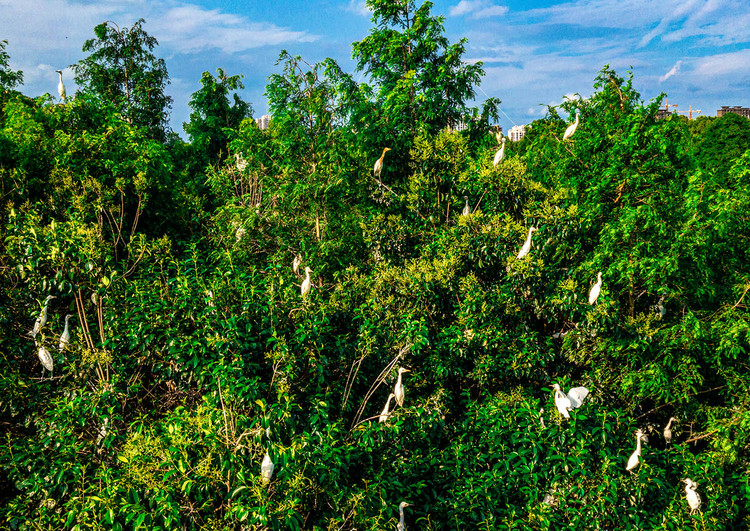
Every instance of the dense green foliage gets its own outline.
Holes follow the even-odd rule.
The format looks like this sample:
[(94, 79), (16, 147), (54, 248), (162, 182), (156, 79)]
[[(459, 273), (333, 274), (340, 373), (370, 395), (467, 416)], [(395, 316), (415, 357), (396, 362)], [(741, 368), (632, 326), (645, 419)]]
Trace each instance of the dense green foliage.
[[(120, 98), (90, 85), (61, 105), (48, 96), (32, 100), (5, 87), (0, 134), (0, 358), (0, 423), (0, 526), (13, 529), (395, 529), (402, 500), (408, 529), (741, 529), (750, 525), (750, 317), (745, 300), (750, 287), (750, 142), (737, 133), (748, 125), (730, 117), (694, 129), (683, 117), (655, 120), (660, 101), (643, 102), (628, 77), (604, 67), (594, 81), (594, 95), (555, 107), (494, 167), (497, 140), (488, 132), (493, 100), (481, 110), (465, 108), (481, 75), (481, 65), (462, 64), (463, 43), (450, 45), (429, 6), (370, 0), (375, 29), (353, 48), (370, 84), (358, 84), (331, 59), (313, 65), (282, 51), (279, 72), (268, 80), (271, 127), (258, 130), (247, 104), (229, 94), (240, 87), (238, 76), (205, 74), (193, 99), (188, 144), (154, 132), (162, 109), (142, 123), (124, 113)], [(583, 405), (564, 419), (555, 407), (551, 384), (591, 390)], [(400, 367), (404, 367), (405, 401), (378, 422)], [(639, 427), (649, 435), (635, 473), (625, 471)], [(696, 480), (702, 509), (690, 514), (681, 478)], [(49, 294), (48, 321), (35, 338), (30, 334)], [(41, 372), (39, 345), (53, 353), (54, 371)], [(701, 147), (718, 137), (734, 151), (707, 153)], [(265, 452), (276, 465), (269, 484), (260, 477)], [(596, 305), (586, 300), (599, 271), (604, 281)], [(572, 139), (561, 141), (564, 131), (576, 111), (581, 121)], [(384, 147), (389, 147), (381, 181), (371, 171)], [(66, 314), (70, 314), (70, 343), (57, 350)], [(528, 256), (516, 258), (531, 226), (536, 228)], [(672, 445), (661, 436), (669, 417), (677, 417)], [(312, 293), (300, 296), (305, 267), (312, 269)], [(104, 25), (96, 27), (99, 39), (123, 35)], [(464, 132), (446, 128), (462, 118), (472, 122)], [(409, 65), (395, 59), (416, 42)], [(436, 96), (448, 86), (457, 91), (447, 98)], [(1, 73), (10, 72), (0, 47)], [(140, 69), (161, 63), (152, 56)]]

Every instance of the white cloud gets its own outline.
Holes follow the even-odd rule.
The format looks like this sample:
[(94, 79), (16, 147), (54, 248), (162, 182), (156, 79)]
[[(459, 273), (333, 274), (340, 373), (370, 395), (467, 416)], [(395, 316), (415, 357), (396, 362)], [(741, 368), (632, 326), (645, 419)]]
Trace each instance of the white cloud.
[(701, 58), (696, 61), (695, 74), (709, 78), (716, 76), (734, 74), (741, 74), (744, 78), (750, 69), (750, 49), (740, 50), (741, 51), (713, 55)]
[(360, 15), (365, 16), (369, 16), (372, 14), (371, 10), (367, 6), (365, 0), (350, 0), (348, 5), (344, 9), (347, 11)]
[(680, 71), (681, 63), (682, 65), (682, 60), (678, 60), (672, 68), (665, 74), (658, 79), (660, 83), (665, 81), (675, 75)]
[(453, 6), (449, 9), (449, 15), (454, 16), (461, 16), (471, 14), (471, 18), (476, 19), (481, 19), (505, 15), (509, 11), (508, 7), (491, 4), (486, 0), (461, 0), (457, 5)]

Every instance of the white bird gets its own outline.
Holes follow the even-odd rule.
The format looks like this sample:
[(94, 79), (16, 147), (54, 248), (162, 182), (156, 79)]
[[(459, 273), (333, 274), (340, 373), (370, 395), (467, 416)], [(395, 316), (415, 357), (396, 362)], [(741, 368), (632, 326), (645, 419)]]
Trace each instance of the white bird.
[(665, 298), (664, 296), (661, 296), (658, 301), (656, 307), (656, 309), (662, 320), (665, 316), (667, 311), (666, 308), (663, 303)]
[(409, 506), (411, 505), (405, 502), (401, 502), (399, 505), (399, 511), (400, 517), (399, 522), (397, 526), (397, 531), (406, 531), (404, 512), (404, 508)]
[(567, 140), (568, 138), (572, 137), (576, 130), (579, 123), (579, 114), (580, 113), (576, 112), (575, 122), (567, 127), (567, 128), (563, 136), (563, 140)]
[(380, 178), (383, 167), (383, 165), (384, 157), (387, 151), (390, 151), (390, 148), (386, 147), (383, 151), (381, 156), (376, 162), (373, 170), (375, 177)]
[(588, 394), (589, 394), (589, 390), (584, 387), (578, 387), (570, 389), (567, 395), (561, 390), (559, 384), (553, 384), (555, 404), (561, 415), (565, 418), (570, 418), (569, 411), (576, 408), (580, 407)]
[(672, 436), (673, 436), (671, 428), (672, 422), (677, 420), (679, 420), (675, 418), (671, 416), (667, 424), (663, 431), (663, 435), (666, 443), (671, 445), (672, 440)]
[(311, 280), (310, 276), (311, 268), (306, 266), (305, 271), (306, 276), (301, 285), (301, 294), (303, 298), (309, 294), (311, 290)]
[(244, 158), (241, 153), (235, 153), (236, 167), (240, 172), (243, 172), (247, 165), (247, 161)]
[(640, 462), (641, 446), (641, 442), (643, 435), (643, 433), (640, 429), (635, 432), (637, 443), (636, 449), (630, 457), (628, 461), (626, 466), (626, 470), (632, 473), (635, 468), (639, 466)]
[(526, 257), (530, 251), (532, 242), (532, 233), (538, 229), (530, 227), (527, 237), (526, 241), (517, 255), (517, 259), (520, 260)]
[(390, 414), (390, 404), (391, 400), (395, 395), (392, 393), (390, 393), (387, 401), (384, 408), (379, 417), (379, 422), (381, 423), (386, 422)]
[(493, 159), (493, 165), (496, 167), (502, 160), (504, 156), (504, 151), (506, 139), (502, 136), (501, 143), (501, 147), (496, 153)]
[(68, 344), (70, 339), (69, 320), (72, 316), (71, 314), (67, 314), (65, 318), (65, 323), (64, 330), (60, 336), (59, 345), (59, 352), (62, 352)]
[(465, 201), (465, 205), (463, 209), (462, 214), (463, 216), (467, 216), (471, 214), (471, 209), (469, 205), (468, 198), (467, 196), (464, 196)]
[(98, 432), (97, 439), (97, 444), (99, 443), (107, 436), (108, 432), (108, 427), (109, 419), (105, 417), (103, 423)]
[(293, 271), (296, 276), (300, 276), (299, 269), (300, 264), (301, 266), (302, 258), (299, 254), (294, 257), (292, 267), (293, 265)]
[(602, 274), (600, 271), (598, 274), (597, 281), (592, 287), (589, 293), (588, 302), (591, 306), (595, 304), (600, 294), (602, 285)]
[(42, 310), (35, 323), (31, 332), (32, 337), (36, 337), (37, 335), (45, 325), (47, 321), (47, 312), (48, 304), (51, 299), (55, 298), (54, 296), (48, 295), (45, 300)]
[(696, 491), (697, 485), (698, 484), (688, 478), (681, 480), (686, 483), (685, 490), (686, 495), (686, 499), (691, 510), (690, 512), (691, 516), (694, 512), (699, 510), (701, 505), (701, 499), (698, 493)]
[(42, 374), (45, 368), (52, 373), (53, 371), (53, 359), (50, 353), (45, 346), (42, 345), (38, 347), (38, 357), (44, 368)]
[(66, 90), (63, 81), (62, 75), (62, 71), (60, 70), (56, 70), (56, 71), (59, 75), (58, 94), (59, 92), (60, 99), (64, 102), (66, 99)]
[(395, 385), (394, 392), (394, 396), (398, 405), (402, 407), (404, 402), (405, 392), (404, 386), (402, 380), (402, 374), (405, 372), (410, 372), (410, 370), (402, 368), (399, 368), (397, 381)]
[(272, 477), (275, 465), (271, 459), (271, 458), (267, 449), (261, 465), (261, 476), (263, 484), (268, 484)]

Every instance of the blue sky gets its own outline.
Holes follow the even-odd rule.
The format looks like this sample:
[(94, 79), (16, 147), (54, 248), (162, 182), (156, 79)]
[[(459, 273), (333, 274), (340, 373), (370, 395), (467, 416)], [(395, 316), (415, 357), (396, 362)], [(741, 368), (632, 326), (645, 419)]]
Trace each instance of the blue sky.
[[(590, 95), (595, 74), (607, 63), (621, 73), (633, 68), (636, 88), (647, 101), (664, 91), (679, 110), (700, 109), (703, 115), (713, 116), (721, 105), (750, 106), (750, 6), (746, 0), (584, 0), (566, 1), (435, 0), (433, 12), (445, 16), (445, 30), (451, 42), (467, 37), (466, 61), (483, 60), (485, 73), (477, 99), (493, 96), (502, 99), (502, 125), (506, 130), (514, 124), (524, 124), (544, 115), (545, 106), (577, 93), (584, 97)], [(263, 93), (268, 75), (279, 70), (275, 63), (282, 48), (312, 63), (332, 56), (346, 71), (354, 71), (350, 44), (365, 37), (372, 22), (363, 0), (256, 1), (39, 0), (0, 0), (0, 39), (7, 39), (12, 68), (24, 70), (26, 94), (56, 93), (57, 70), (83, 58), (82, 43), (93, 36), (93, 26), (108, 19), (126, 27), (141, 17), (146, 19), (145, 29), (161, 43), (155, 54), (165, 59), (171, 80), (169, 92), (174, 99), (172, 127), (182, 135), (182, 122), (189, 120), (189, 95), (199, 88), (200, 73), (222, 67), (230, 74), (244, 74), (243, 98), (252, 104), (257, 117), (268, 109)], [(64, 71), (69, 95), (75, 90), (69, 68)]]

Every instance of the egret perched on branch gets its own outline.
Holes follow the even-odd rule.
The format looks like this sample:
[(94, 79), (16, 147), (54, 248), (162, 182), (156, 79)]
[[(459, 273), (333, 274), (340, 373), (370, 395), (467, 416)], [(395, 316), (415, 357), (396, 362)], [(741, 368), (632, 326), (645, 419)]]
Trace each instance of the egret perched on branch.
[(101, 442), (108, 434), (108, 430), (109, 418), (105, 417), (102, 426), (99, 428), (96, 442), (97, 444)]
[(566, 131), (565, 131), (563, 136), (563, 140), (567, 140), (568, 138), (572, 137), (576, 130), (579, 123), (579, 113), (577, 110), (576, 113), (575, 122), (567, 127)]
[(690, 513), (691, 515), (696, 511), (700, 509), (701, 503), (701, 499), (697, 492), (696, 493), (697, 483), (688, 478), (686, 478), (681, 481), (686, 483), (685, 490), (686, 495), (686, 499), (691, 510)]
[(267, 449), (261, 465), (261, 478), (264, 485), (269, 483), (273, 474), (274, 469), (275, 465), (271, 459), (271, 458)]
[(42, 375), (44, 374), (44, 369), (48, 370), (51, 374), (53, 371), (53, 359), (51, 355), (44, 345), (40, 345), (38, 348), (38, 356), (43, 366)]
[(309, 294), (311, 290), (311, 283), (310, 272), (312, 271), (310, 267), (306, 267), (305, 270), (306, 277), (305, 278), (301, 285), (301, 294), (303, 298)]
[(520, 260), (524, 258), (530, 252), (532, 241), (532, 236), (533, 232), (537, 230), (535, 227), (530, 227), (527, 237), (526, 241), (517, 255), (517, 259)]
[(410, 372), (410, 370), (402, 368), (399, 368), (397, 381), (395, 385), (394, 391), (394, 395), (397, 403), (400, 407), (403, 407), (405, 392), (404, 386), (402, 380), (402, 374), (406, 372)]
[(62, 71), (60, 70), (56, 70), (56, 71), (59, 75), (58, 94), (59, 92), (60, 99), (64, 102), (66, 99), (66, 90), (63, 81), (62, 75)]
[(60, 336), (59, 345), (59, 352), (62, 352), (68, 344), (70, 339), (69, 320), (72, 316), (70, 313), (65, 316), (65, 323), (64, 330)]
[(565, 418), (570, 418), (569, 411), (573, 409), (581, 406), (583, 401), (589, 393), (588, 389), (584, 387), (578, 387), (570, 389), (567, 395), (561, 390), (559, 385), (556, 383), (551, 387), (555, 390), (554, 397), (556, 406), (561, 415)]
[(386, 152), (391, 150), (390, 148), (386, 147), (383, 151), (381, 156), (376, 162), (373, 170), (375, 177), (380, 178), (383, 167), (384, 155), (385, 157)]
[(54, 296), (48, 295), (45, 300), (42, 310), (35, 323), (31, 332), (32, 337), (36, 337), (37, 335), (45, 325), (47, 321), (47, 312), (48, 304), (51, 299), (55, 298)]
[(679, 420), (674, 417), (670, 417), (670, 418), (667, 425), (666, 426), (663, 431), (663, 435), (666, 443), (671, 445), (672, 440), (672, 436), (673, 436), (671, 428), (672, 422), (677, 420)]
[(381, 423), (385, 422), (388, 418), (390, 414), (390, 405), (391, 399), (395, 397), (394, 393), (390, 393), (384, 408), (379, 417), (379, 422)]
[(301, 255), (298, 254), (294, 257), (292, 267), (293, 265), (293, 271), (296, 276), (301, 276), (299, 272), (299, 266), (301, 265), (302, 259)]
[(503, 136), (501, 139), (501, 147), (496, 153), (493, 159), (493, 165), (496, 167), (501, 162), (504, 157), (504, 151), (506, 139)]
[(600, 294), (602, 285), (602, 274), (600, 271), (598, 274), (597, 281), (592, 287), (589, 294), (588, 298), (588, 302), (591, 306), (595, 304)]
[(409, 506), (411, 505), (405, 502), (401, 502), (399, 505), (399, 511), (400, 517), (399, 522), (397, 526), (397, 531), (406, 531), (405, 521), (404, 516), (404, 508)]
[(463, 216), (467, 216), (471, 214), (471, 209), (469, 205), (468, 198), (467, 196), (464, 196), (465, 201), (465, 205), (463, 209), (462, 214)]
[(630, 457), (628, 461), (626, 466), (626, 470), (632, 473), (636, 467), (638, 467), (640, 463), (641, 445), (643, 434), (642, 430), (638, 429), (635, 434), (637, 443), (636, 449)]

